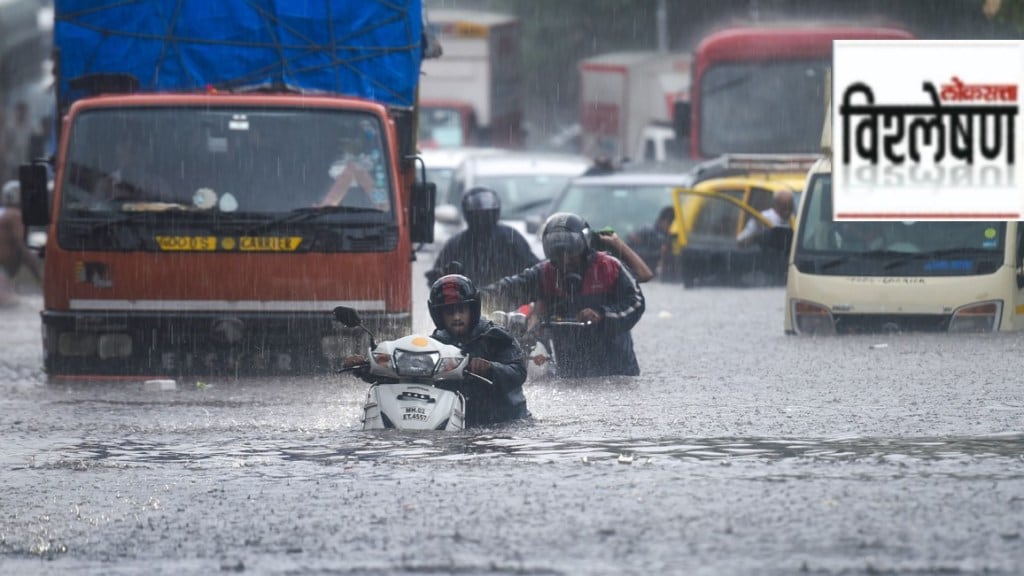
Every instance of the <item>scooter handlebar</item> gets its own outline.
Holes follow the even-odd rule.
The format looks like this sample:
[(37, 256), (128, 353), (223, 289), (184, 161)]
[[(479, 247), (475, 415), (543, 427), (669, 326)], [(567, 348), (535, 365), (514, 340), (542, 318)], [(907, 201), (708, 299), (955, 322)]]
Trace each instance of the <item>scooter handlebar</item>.
[(551, 320), (540, 322), (544, 326), (564, 326), (581, 327), (594, 325), (592, 321), (588, 321), (566, 320), (560, 319), (555, 320)]
[(494, 385), (493, 381), (485, 377), (469, 371), (468, 372), (468, 368), (465, 372), (465, 374), (484, 383), (488, 385)]
[(337, 369), (335, 372), (339, 374), (347, 372), (354, 372), (362, 370), (366, 370), (370, 367), (369, 361), (351, 366), (348, 366)]

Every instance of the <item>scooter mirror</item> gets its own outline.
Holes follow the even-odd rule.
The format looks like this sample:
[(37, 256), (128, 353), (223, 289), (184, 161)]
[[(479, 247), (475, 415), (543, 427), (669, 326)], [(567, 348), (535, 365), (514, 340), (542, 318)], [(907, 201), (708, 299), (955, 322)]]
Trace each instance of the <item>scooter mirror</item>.
[(338, 306), (333, 311), (335, 320), (350, 328), (356, 327), (361, 325), (361, 321), (358, 312), (353, 308), (342, 306)]

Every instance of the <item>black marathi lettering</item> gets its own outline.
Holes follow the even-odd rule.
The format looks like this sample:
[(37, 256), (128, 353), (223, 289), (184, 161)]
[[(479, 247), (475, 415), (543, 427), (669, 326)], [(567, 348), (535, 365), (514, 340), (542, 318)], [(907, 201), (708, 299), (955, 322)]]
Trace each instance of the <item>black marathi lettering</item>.
[[(942, 163), (948, 152), (951, 157), (972, 166), (975, 158), (975, 124), (979, 132), (980, 155), (989, 160), (1004, 157), (1007, 165), (1015, 165), (1015, 123), (1019, 108), (1015, 105), (944, 105), (932, 82), (923, 82), (923, 89), (928, 95), (931, 103), (927, 105), (875, 105), (873, 91), (864, 83), (852, 83), (846, 90), (839, 110), (843, 127), (843, 164), (850, 165), (854, 155), (876, 166), (881, 155), (893, 165), (903, 164), (907, 158), (916, 163), (922, 160), (922, 148), (933, 149), (931, 157), (936, 164)], [(860, 94), (864, 102), (857, 102)]]

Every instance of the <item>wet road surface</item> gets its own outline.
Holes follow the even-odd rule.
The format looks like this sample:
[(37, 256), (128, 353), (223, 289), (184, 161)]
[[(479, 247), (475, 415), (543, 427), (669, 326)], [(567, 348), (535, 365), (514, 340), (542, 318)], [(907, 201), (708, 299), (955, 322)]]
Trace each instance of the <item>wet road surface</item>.
[[(645, 285), (648, 311), (634, 332), (642, 377), (570, 381), (534, 380), (526, 388), (533, 421), (455, 434), (369, 433), (358, 429), (365, 384), (349, 376), (298, 379), (180, 381), (174, 391), (148, 391), (139, 383), (45, 384), (40, 372), (38, 296), (25, 296), (15, 309), (0, 310), (0, 532), (0, 573), (9, 574), (311, 574), (1017, 574), (1024, 571), (1024, 396), (1020, 385), (1024, 335), (949, 336), (932, 335), (803, 339), (782, 334), (783, 289), (691, 289), (657, 282)], [(421, 306), (415, 321), (422, 330), (430, 320)], [(427, 299), (417, 274), (417, 303)]]

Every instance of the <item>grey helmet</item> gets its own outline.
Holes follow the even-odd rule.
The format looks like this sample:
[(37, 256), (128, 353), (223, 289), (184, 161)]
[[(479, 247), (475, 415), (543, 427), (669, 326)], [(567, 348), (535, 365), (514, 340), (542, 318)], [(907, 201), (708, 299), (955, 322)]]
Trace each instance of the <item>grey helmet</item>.
[(575, 214), (566, 212), (561, 212), (550, 215), (542, 227), (541, 238), (545, 256), (549, 259), (558, 259), (566, 255), (583, 255), (591, 251), (591, 230), (589, 224), (581, 217)]

